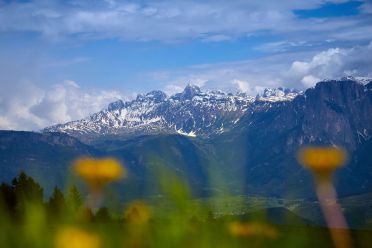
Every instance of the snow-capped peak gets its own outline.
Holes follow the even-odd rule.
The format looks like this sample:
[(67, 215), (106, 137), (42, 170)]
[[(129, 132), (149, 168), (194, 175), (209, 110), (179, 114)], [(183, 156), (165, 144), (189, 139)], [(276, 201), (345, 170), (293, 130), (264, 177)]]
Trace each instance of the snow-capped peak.
[(295, 89), (293, 89), (280, 87), (278, 88), (265, 88), (263, 93), (262, 95), (258, 95), (256, 96), (256, 100), (263, 101), (277, 102), (278, 101), (286, 101), (294, 99), (298, 94), (301, 94), (301, 92)]
[(156, 102), (161, 102), (167, 99), (167, 95), (162, 91), (158, 90), (153, 90), (155, 91), (152, 91), (146, 94), (146, 97), (155, 101)]
[(201, 93), (201, 89), (196, 85), (189, 84), (184, 88), (183, 92), (179, 93), (174, 95), (173, 98), (178, 99), (186, 99), (190, 100), (195, 96)]

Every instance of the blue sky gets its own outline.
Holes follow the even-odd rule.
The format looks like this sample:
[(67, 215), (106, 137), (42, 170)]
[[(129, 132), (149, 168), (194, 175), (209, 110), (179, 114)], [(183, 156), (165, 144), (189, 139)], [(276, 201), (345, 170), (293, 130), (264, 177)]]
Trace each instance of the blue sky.
[(3, 90), (0, 96), (0, 129), (19, 129), (36, 130), (47, 125), (81, 118), (104, 107), (109, 102), (118, 98), (130, 98), (137, 94), (160, 88), (170, 94), (181, 90), (188, 83), (197, 84), (207, 89), (220, 89), (228, 91), (245, 91), (254, 95), (267, 87), (283, 86), (304, 89), (312, 86), (321, 79), (339, 77), (346, 75), (363, 76), (372, 76), (372, 1), (317, 0), (249, 1), (238, 0), (226, 1), (182, 1), (178, 0), (128, 1), (102, 0), (86, 1), (78, 0), (60, 1), (54, 0), (0, 1), (0, 85)]

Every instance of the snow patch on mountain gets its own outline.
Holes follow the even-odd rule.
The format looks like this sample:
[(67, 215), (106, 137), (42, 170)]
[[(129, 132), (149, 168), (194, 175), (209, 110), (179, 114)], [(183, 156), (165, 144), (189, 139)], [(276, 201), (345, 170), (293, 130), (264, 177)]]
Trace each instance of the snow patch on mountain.
[(351, 81), (356, 82), (360, 84), (365, 85), (372, 82), (372, 77), (367, 77), (355, 76), (357, 77), (351, 76), (346, 76), (338, 79), (326, 79), (322, 80), (323, 82), (340, 81)]
[(196, 137), (196, 133), (193, 131), (192, 131), (188, 133), (184, 132), (181, 130), (176, 130), (177, 133), (183, 135), (191, 137)]

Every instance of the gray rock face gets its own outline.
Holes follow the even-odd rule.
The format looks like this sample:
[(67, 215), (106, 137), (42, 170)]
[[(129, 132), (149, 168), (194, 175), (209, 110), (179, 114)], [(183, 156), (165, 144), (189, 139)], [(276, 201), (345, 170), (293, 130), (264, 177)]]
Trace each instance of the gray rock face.
[(313, 142), (326, 143), (344, 146), (354, 151), (358, 144), (370, 138), (372, 134), (372, 91), (368, 90), (366, 86), (349, 79), (345, 79), (340, 81), (332, 81), (320, 83), (313, 89), (308, 91), (304, 96), (299, 98), (296, 104), (298, 109), (302, 104), (304, 113), (302, 126), (303, 136), (301, 137), (304, 141)]
[(313, 88), (309, 89), (303, 94), (298, 96), (291, 102), (282, 102), (269, 105), (267, 103), (255, 106), (251, 113), (244, 117), (247, 121), (252, 122), (252, 126), (261, 130), (260, 134), (263, 139), (267, 136), (276, 136), (279, 134), (287, 133), (286, 142), (287, 149), (300, 146), (304, 144), (320, 144), (339, 145), (354, 151), (356, 146), (362, 142), (370, 138), (372, 134), (372, 91), (368, 89), (369, 85), (364, 85), (352, 79), (343, 79), (341, 80), (336, 80), (320, 82)]
[(107, 110), (110, 111), (115, 111), (115, 110), (123, 108), (125, 105), (123, 101), (122, 100), (118, 100), (118, 101), (110, 103), (108, 106)]

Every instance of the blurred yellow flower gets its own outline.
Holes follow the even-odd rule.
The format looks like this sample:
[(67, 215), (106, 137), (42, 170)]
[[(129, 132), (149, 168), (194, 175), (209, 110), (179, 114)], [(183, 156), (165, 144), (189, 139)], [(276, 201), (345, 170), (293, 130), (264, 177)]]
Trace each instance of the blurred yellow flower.
[(337, 201), (337, 195), (331, 177), (334, 170), (344, 165), (347, 159), (347, 153), (342, 149), (334, 147), (306, 147), (299, 151), (298, 156), (298, 161), (305, 167), (311, 169), (315, 177), (315, 186), (318, 199), (324, 216), (330, 231), (335, 247), (351, 247), (351, 237), (348, 231), (347, 223), (340, 206)]
[(298, 159), (301, 164), (305, 167), (310, 169), (316, 173), (328, 173), (343, 165), (346, 161), (347, 156), (344, 150), (339, 148), (333, 147), (307, 147), (300, 150), (298, 155)]
[(94, 234), (82, 229), (74, 227), (70, 227), (62, 230), (58, 232), (55, 238), (55, 247), (58, 248), (98, 248), (102, 247), (101, 241), (99, 237), (95, 234)]
[(137, 224), (141, 224), (146, 223), (150, 220), (151, 216), (151, 210), (149, 206), (144, 202), (140, 201), (135, 201), (137, 202), (132, 202), (127, 208), (124, 213), (124, 219), (130, 223)]
[(278, 231), (274, 228), (268, 225), (263, 223), (253, 222), (251, 223), (247, 222), (245, 223), (236, 221), (234, 222), (229, 223), (228, 228), (231, 235), (238, 237), (246, 237), (261, 236), (273, 239), (276, 239), (279, 235)]
[(117, 160), (111, 158), (97, 159), (87, 158), (83, 158), (75, 161), (73, 168), (75, 173), (83, 179), (86, 183), (92, 187), (96, 187), (104, 185), (110, 182), (118, 180), (126, 175), (126, 171)]

